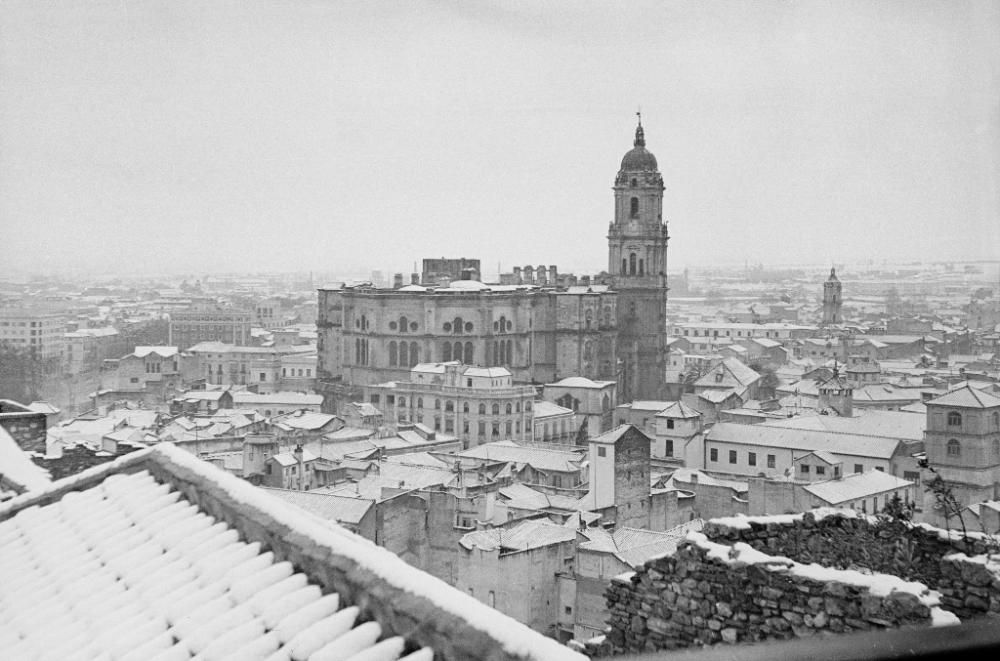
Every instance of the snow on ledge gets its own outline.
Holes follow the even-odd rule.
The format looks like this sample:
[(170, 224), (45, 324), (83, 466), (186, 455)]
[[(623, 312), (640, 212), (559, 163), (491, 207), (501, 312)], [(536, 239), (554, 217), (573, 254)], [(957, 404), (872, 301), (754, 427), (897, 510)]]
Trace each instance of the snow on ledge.
[(507, 653), (528, 659), (549, 660), (586, 661), (587, 657), (571, 650), (553, 639), (548, 638), (436, 578), (407, 564), (391, 552), (339, 526), (317, 525), (316, 517), (279, 499), (233, 475), (226, 473), (170, 443), (163, 443), (150, 450), (154, 460), (159, 456), (210, 481), (234, 500), (256, 509), (288, 526), (291, 534), (300, 535), (312, 542), (356, 563), (396, 588), (426, 599), (440, 609), (465, 621), (472, 627), (485, 633), (501, 644)]
[(887, 574), (863, 574), (857, 571), (833, 569), (816, 564), (805, 565), (780, 556), (771, 556), (756, 550), (744, 543), (739, 543), (729, 546), (712, 542), (702, 533), (688, 532), (686, 539), (706, 551), (707, 556), (731, 566), (758, 565), (765, 569), (776, 570), (785, 570), (791, 575), (822, 582), (837, 582), (867, 589), (870, 594), (877, 596), (887, 596), (895, 591), (906, 592), (914, 595), (925, 605), (932, 608), (940, 605), (940, 594), (919, 582), (912, 582)]
[(749, 516), (742, 514), (726, 517), (713, 518), (706, 523), (737, 530), (751, 530), (751, 524), (765, 525), (769, 524), (789, 525), (802, 521), (806, 513), (811, 513), (816, 521), (832, 517), (838, 517), (848, 519), (856, 519), (864, 517), (870, 520), (874, 517), (868, 517), (851, 509), (826, 507), (811, 509), (805, 513), (755, 516)]

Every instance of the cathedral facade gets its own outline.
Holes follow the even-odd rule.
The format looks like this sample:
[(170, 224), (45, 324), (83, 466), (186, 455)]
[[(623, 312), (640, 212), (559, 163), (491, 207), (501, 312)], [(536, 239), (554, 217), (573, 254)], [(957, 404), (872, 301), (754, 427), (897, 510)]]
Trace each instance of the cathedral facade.
[(642, 124), (637, 127), (633, 149), (625, 155), (614, 184), (615, 213), (608, 233), (609, 269), (593, 278), (582, 278), (550, 277), (489, 284), (470, 279), (382, 288), (365, 285), (318, 290), (318, 378), (327, 400), (354, 398), (361, 386), (409, 379), (409, 369), (418, 363), (456, 361), (471, 365), (507, 367), (517, 382), (546, 383), (572, 376), (618, 381), (623, 400), (661, 398), (665, 374), (667, 229), (662, 217), (663, 184), (654, 156), (646, 150)]

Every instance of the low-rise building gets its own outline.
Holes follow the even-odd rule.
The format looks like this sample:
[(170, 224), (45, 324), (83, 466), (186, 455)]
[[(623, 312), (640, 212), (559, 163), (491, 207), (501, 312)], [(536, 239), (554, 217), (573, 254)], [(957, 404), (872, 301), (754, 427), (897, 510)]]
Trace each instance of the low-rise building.
[(453, 361), (440, 363), (420, 363), (409, 370), (409, 380), (387, 383), (365, 387), (366, 398), (385, 413), (387, 423), (419, 422), (435, 430), (459, 436), (467, 447), (498, 440), (532, 440), (533, 401), (537, 393), (532, 386), (515, 385), (510, 371), (503, 367), (476, 367)]
[(594, 381), (584, 377), (576, 376), (565, 378), (557, 382), (545, 384), (542, 390), (542, 398), (574, 412), (579, 422), (586, 423), (586, 437), (596, 436), (611, 429), (613, 425), (613, 411), (617, 398), (617, 384), (613, 381)]

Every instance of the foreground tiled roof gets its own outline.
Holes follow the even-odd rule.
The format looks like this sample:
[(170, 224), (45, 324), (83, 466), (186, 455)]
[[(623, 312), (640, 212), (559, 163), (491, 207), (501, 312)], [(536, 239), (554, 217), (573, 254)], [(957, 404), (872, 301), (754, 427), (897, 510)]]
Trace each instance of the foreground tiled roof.
[(167, 443), (54, 483), (0, 505), (0, 659), (265, 659), (279, 661), (338, 659), (471, 660), (583, 660), (581, 656), (403, 562), (397, 556), (345, 530), (291, 506)]
[[(58, 503), (26, 509), (0, 524), (0, 620), (0, 644), (6, 658), (127, 658), (131, 659), (250, 658), (323, 659), (378, 647), (388, 660), (401, 658), (406, 642), (398, 637), (378, 642), (382, 629), (376, 622), (359, 623), (359, 608), (342, 606), (337, 594), (326, 594), (288, 561), (278, 562), (272, 552), (263, 552), (259, 542), (246, 544), (233, 529), (198, 510), (168, 485), (158, 483), (148, 471), (111, 476), (95, 487), (66, 494)], [(433, 652), (427, 648), (407, 658), (431, 660)]]

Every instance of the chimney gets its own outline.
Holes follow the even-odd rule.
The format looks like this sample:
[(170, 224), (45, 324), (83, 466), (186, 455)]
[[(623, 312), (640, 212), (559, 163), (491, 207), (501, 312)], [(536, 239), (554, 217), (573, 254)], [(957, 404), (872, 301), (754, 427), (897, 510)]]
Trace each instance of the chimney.
[(556, 265), (549, 265), (549, 272), (548, 276), (551, 284), (557, 284), (557, 280), (558, 274)]
[(305, 491), (304, 474), (303, 451), (301, 444), (298, 444), (294, 450), (293, 453), (296, 459), (298, 468), (298, 473), (299, 491)]
[(400, 289), (403, 285), (403, 273), (395, 273), (393, 279), (393, 289)]
[(410, 280), (411, 284), (418, 285), (420, 282), (420, 275), (417, 273), (411, 273), (410, 278)]
[(522, 275), (522, 270), (520, 266), (514, 266), (513, 268), (514, 284), (523, 284)]

